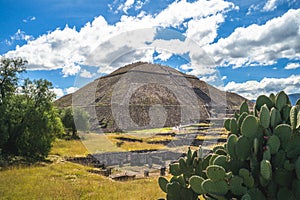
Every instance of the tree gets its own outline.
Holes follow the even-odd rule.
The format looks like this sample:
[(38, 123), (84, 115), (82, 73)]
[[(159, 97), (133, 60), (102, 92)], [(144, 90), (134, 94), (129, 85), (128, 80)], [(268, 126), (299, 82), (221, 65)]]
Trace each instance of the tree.
[(1, 139), (0, 148), (5, 155), (17, 155), (36, 160), (45, 158), (49, 153), (53, 139), (58, 135), (63, 133), (63, 127), (57, 111), (53, 105), (53, 101), (56, 95), (51, 91), (52, 85), (48, 80), (37, 80), (33, 81), (26, 79), (18, 92), (17, 90), (19, 78), (18, 77), (19, 73), (24, 71), (23, 67), (26, 62), (24, 61), (18, 61), (11, 59), (2, 59), (0, 67), (2, 72), (1, 75), (2, 84), (1, 89), (1, 98), (2, 102), (0, 105), (1, 114), (0, 121), (0, 135)]
[(11, 114), (8, 109), (9, 109), (11, 100), (11, 96), (15, 94), (18, 85), (19, 75), (21, 73), (25, 71), (25, 65), (27, 62), (19, 58), (15, 59), (7, 58), (2, 57), (0, 60), (0, 151), (3, 152), (3, 147), (8, 140), (9, 138), (9, 133), (11, 130), (10, 117), (9, 117)]
[(90, 126), (89, 121), (89, 115), (84, 109), (80, 108), (75, 108), (74, 111), (74, 119), (76, 126), (77, 130), (81, 131), (85, 131), (85, 132), (89, 130)]
[(72, 132), (72, 138), (77, 138), (76, 134), (77, 132), (77, 131), (74, 120), (73, 113), (71, 108), (67, 108), (63, 110), (62, 111), (61, 119), (63, 124), (65, 128), (65, 130), (69, 135), (69, 132)]
[(77, 130), (82, 131), (88, 131), (90, 125), (89, 122), (89, 116), (87, 112), (80, 108), (74, 108), (72, 111), (72, 108), (67, 108), (63, 110), (62, 111), (61, 119), (67, 133), (72, 132), (72, 138), (78, 138), (77, 134)]
[(18, 74), (25, 71), (25, 64), (27, 64), (27, 62), (20, 58), (15, 59), (2, 57), (0, 61), (0, 103), (3, 103), (5, 100), (7, 95), (12, 94), (14, 94), (18, 84)]

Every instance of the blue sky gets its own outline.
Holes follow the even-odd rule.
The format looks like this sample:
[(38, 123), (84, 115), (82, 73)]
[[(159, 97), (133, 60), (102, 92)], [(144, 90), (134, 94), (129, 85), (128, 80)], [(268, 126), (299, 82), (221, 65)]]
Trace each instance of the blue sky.
[(0, 3), (0, 55), (7, 57), (22, 57), (28, 61), (28, 72), (22, 77), (39, 78), (46, 78), (52, 82), (58, 96), (71, 92), (99, 76), (109, 73), (126, 64), (137, 61), (144, 61), (168, 65), (184, 72), (192, 74), (218, 87), (234, 92), (251, 99), (262, 93), (277, 92), (284, 89), (287, 93), (300, 93), (300, 2), (296, 0), (255, 0), (249, 1), (197, 0), (166, 0), (162, 1), (138, 0), (67, 0), (63, 1), (53, 0), (29, 0), (25, 1), (3, 0)]

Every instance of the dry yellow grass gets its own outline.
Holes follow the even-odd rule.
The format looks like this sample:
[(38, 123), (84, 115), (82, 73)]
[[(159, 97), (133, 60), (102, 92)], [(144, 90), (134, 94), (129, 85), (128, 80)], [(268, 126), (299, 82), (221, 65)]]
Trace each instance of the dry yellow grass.
[(42, 163), (29, 167), (12, 167), (6, 170), (0, 171), (0, 199), (57, 199), (82, 199), (121, 200), (125, 199), (136, 200), (157, 199), (166, 196), (159, 188), (157, 182), (157, 177), (135, 180), (128, 182), (117, 182), (105, 177), (95, 174), (90, 173), (87, 171), (91, 168), (73, 163), (64, 161), (63, 157), (84, 155), (88, 152), (80, 140), (74, 141), (57, 140), (54, 144), (51, 154), (56, 154), (48, 156), (54, 161), (51, 163)]
[(105, 177), (87, 172), (88, 168), (80, 165), (68, 162), (60, 162), (44, 166), (39, 166), (23, 168), (16, 168), (0, 172), (0, 178), (1, 182), (0, 187), (0, 199), (63, 199), (95, 199), (108, 200), (113, 199), (117, 200), (130, 199), (134, 200), (155, 199), (166, 196), (160, 190), (157, 184), (157, 177), (152, 178), (136, 180), (128, 182), (119, 182), (113, 181)]

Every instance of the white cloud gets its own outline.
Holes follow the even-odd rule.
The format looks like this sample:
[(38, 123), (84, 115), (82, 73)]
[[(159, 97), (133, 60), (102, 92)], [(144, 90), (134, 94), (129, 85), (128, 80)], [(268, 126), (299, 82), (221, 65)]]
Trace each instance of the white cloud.
[(74, 87), (70, 87), (65, 89), (67, 94), (73, 93), (79, 89), (80, 88)]
[(224, 16), (224, 15), (219, 13), (219, 14), (214, 15), (204, 18), (197, 19), (193, 19), (188, 22), (187, 23), (188, 28), (186, 32), (186, 36), (189, 38), (193, 39), (195, 41), (201, 46), (208, 45), (206, 44), (212, 43), (217, 36), (217, 30), (220, 24), (225, 21)]
[(267, 1), (263, 8), (263, 11), (272, 11), (276, 9), (277, 7), (276, 2), (277, 4), (277, 0), (267, 0)]
[(300, 68), (300, 63), (289, 63), (284, 67), (286, 68), (283, 68), (288, 70)]
[[(28, 70), (39, 70), (62, 69), (64, 76), (74, 75), (80, 71), (80, 65), (86, 65), (100, 67), (100, 72), (107, 72), (128, 63), (141, 60), (148, 61), (153, 61), (153, 52), (158, 49), (165, 49), (163, 45), (167, 45), (168, 49), (174, 49), (171, 53), (178, 54), (188, 53), (191, 59), (192, 74), (202, 74), (214, 72), (213, 68), (206, 69), (207, 63), (203, 62), (204, 58), (196, 51), (196, 47), (188, 52), (190, 41), (184, 41), (170, 40), (166, 41), (158, 40), (154, 40), (156, 32), (146, 30), (149, 32), (138, 31), (139, 35), (129, 35), (130, 31), (158, 26), (167, 27), (171, 26), (175, 27), (186, 22), (187, 30), (187, 37), (204, 46), (213, 41), (217, 35), (217, 29), (224, 20), (224, 16), (226, 12), (233, 9), (237, 9), (232, 3), (221, 0), (204, 0), (192, 2), (182, 1), (175, 1), (164, 10), (157, 14), (153, 15), (149, 15), (142, 11), (138, 16), (122, 16), (119, 22), (111, 25), (107, 23), (103, 16), (96, 17), (92, 22), (88, 22), (78, 31), (74, 28), (70, 28), (67, 26), (63, 29), (58, 29), (40, 36), (34, 40), (29, 40), (27, 44), (5, 54), (5, 56), (12, 57), (22, 57), (29, 61)], [(127, 1), (127, 7), (134, 6), (134, 1)], [(162, 59), (166, 59), (171, 55), (161, 54)], [(122, 37), (118, 37), (114, 42), (114, 38), (121, 33)], [(100, 44), (106, 51), (97, 48)], [(130, 55), (125, 58), (124, 54)], [(185, 46), (184, 50), (179, 48)], [(197, 32), (192, 30), (197, 28)], [(190, 21), (189, 25), (186, 21)], [(202, 28), (198, 28), (200, 24)], [(108, 66), (113, 68), (106, 68)]]
[(242, 27), (236, 28), (230, 36), (226, 38), (221, 38), (218, 42), (204, 48), (213, 55), (216, 63), (224, 66), (233, 65), (234, 67), (263, 65), (268, 65), (275, 64), (279, 58), (295, 59), (300, 58), (300, 9), (296, 10), (291, 9), (286, 13), (283, 16), (272, 19), (262, 25), (258, 25), (254, 24), (247, 27)]
[(196, 19), (198, 19), (208, 17), (212, 15), (216, 15), (218, 13), (224, 13), (229, 10), (233, 9), (237, 9), (239, 8), (235, 7), (233, 3), (224, 1), (222, 0), (196, 1), (191, 3), (186, 1), (187, 0), (182, 0), (180, 1), (176, 1), (171, 4), (164, 10), (158, 14), (155, 18), (159, 23), (162, 26), (168, 26), (170, 25), (177, 26), (183, 23), (185, 19), (191, 18)]
[(63, 90), (60, 88), (54, 88), (50, 90), (53, 91), (56, 95), (56, 99), (57, 99), (63, 96), (64, 94)]
[(16, 41), (18, 41), (22, 40), (27, 41), (27, 42), (32, 40), (34, 39), (33, 36), (29, 35), (28, 35), (23, 31), (19, 29), (18, 29), (16, 33), (12, 36), (10, 36), (10, 39), (5, 40), (5, 43), (10, 46), (11, 45)]
[(126, 0), (126, 2), (125, 3), (120, 5), (117, 10), (121, 10), (125, 13), (127, 13), (128, 10), (133, 7), (133, 6), (135, 2), (135, 0)]
[(159, 59), (163, 61), (166, 61), (174, 54), (172, 53), (158, 49), (159, 50), (156, 50), (158, 54), (154, 59)]
[(282, 90), (284, 90), (287, 94), (298, 93), (300, 92), (300, 75), (292, 75), (292, 76), (284, 78), (264, 78), (260, 81), (249, 81), (241, 83), (231, 82), (230, 82), (225, 86), (225, 90), (228, 91), (237, 93), (251, 100), (256, 99), (259, 95), (264, 94), (277, 93)]
[(221, 80), (226, 80), (227, 78), (227, 76), (222, 76)]
[(260, 6), (260, 4), (252, 4), (248, 9), (247, 13), (246, 14), (246, 15), (250, 15), (254, 12), (261, 9)]
[(82, 70), (81, 71), (79, 76), (85, 78), (92, 78), (96, 76), (96, 73), (92, 73), (84, 69)]
[(143, 0), (145, 1), (139, 0), (137, 0), (135, 7), (135, 10), (140, 10), (145, 4), (149, 2), (149, 0)]
[(25, 23), (27, 23), (27, 22), (36, 20), (36, 17), (34, 16), (31, 16), (27, 17), (28, 18), (21, 20)]

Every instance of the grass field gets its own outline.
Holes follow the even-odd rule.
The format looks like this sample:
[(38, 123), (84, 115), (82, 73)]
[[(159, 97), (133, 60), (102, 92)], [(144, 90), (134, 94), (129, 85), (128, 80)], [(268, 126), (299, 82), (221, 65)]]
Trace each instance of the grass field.
[[(161, 149), (166, 147), (161, 144), (150, 144), (149, 142), (172, 140), (177, 139), (167, 134), (163, 135), (156, 135), (156, 133), (168, 133), (172, 132), (172, 128), (160, 128), (162, 129), (143, 130), (135, 131), (124, 134), (123, 133), (99, 134), (90, 133), (84, 135), (84, 140), (67, 140), (57, 139), (54, 143), (46, 162), (37, 163), (31, 166), (12, 166), (7, 169), (0, 171), (0, 199), (65, 199), (78, 199), (121, 200), (125, 199), (134, 200), (146, 200), (164, 198), (165, 194), (160, 190), (157, 181), (157, 177), (153, 177), (133, 180), (126, 182), (118, 182), (102, 176), (88, 172), (92, 168), (66, 161), (66, 158), (73, 157), (80, 157), (85, 156), (90, 153), (151, 149)], [(208, 135), (199, 135), (196, 139), (208, 140), (215, 140), (218, 138), (226, 138), (227, 134), (223, 129), (216, 128), (211, 130), (216, 134)], [(184, 133), (194, 132), (193, 127), (184, 129)], [(177, 147), (185, 152), (188, 146)], [(203, 147), (209, 149), (213, 148), (216, 144)], [(118, 148), (116, 144), (122, 141), (122, 145)], [(201, 123), (201, 127), (210, 126)], [(133, 142), (128, 139), (134, 139), (139, 141)], [(196, 146), (191, 149), (197, 149)], [(119, 140), (121, 136), (123, 140)]]
[(49, 158), (52, 162), (39, 163), (29, 167), (19, 167), (15, 166), (0, 172), (0, 199), (31, 199), (94, 199), (109, 200), (114, 199), (118, 200), (129, 199), (136, 200), (157, 199), (166, 196), (159, 188), (157, 184), (157, 177), (143, 179), (139, 179), (128, 182), (119, 182), (113, 181), (108, 178), (95, 174), (89, 173), (87, 170), (91, 168), (73, 163), (64, 161), (62, 157), (85, 155), (87, 152), (85, 148), (80, 141), (71, 141), (59, 140), (55, 142)]

